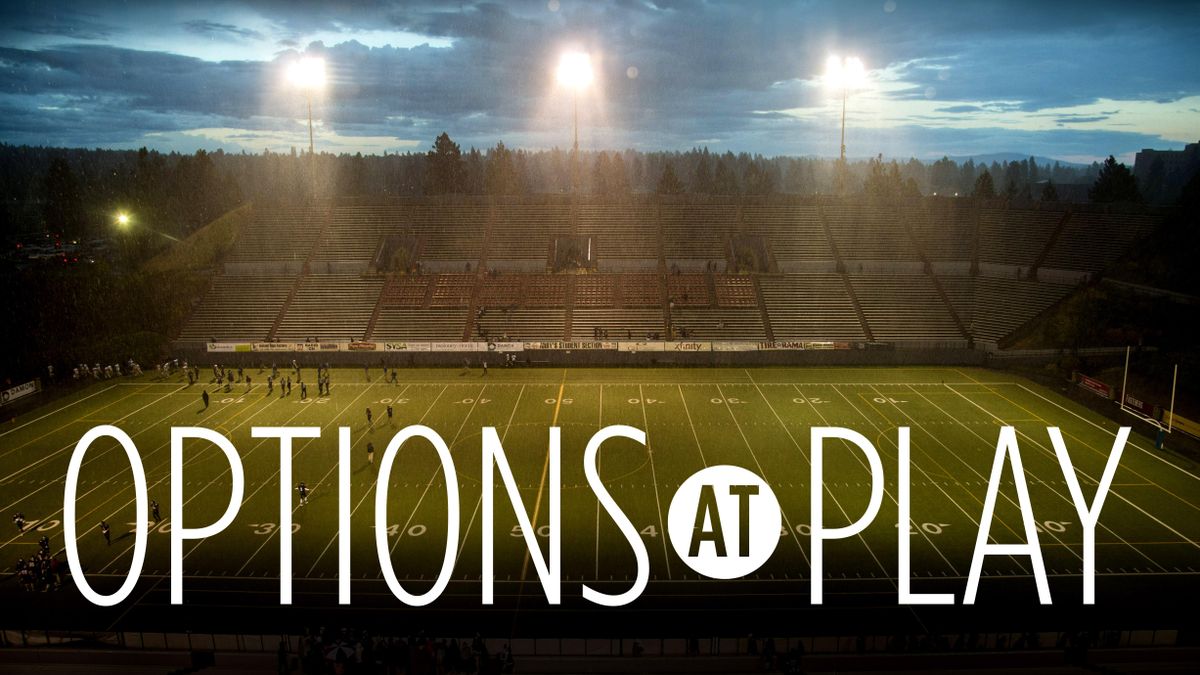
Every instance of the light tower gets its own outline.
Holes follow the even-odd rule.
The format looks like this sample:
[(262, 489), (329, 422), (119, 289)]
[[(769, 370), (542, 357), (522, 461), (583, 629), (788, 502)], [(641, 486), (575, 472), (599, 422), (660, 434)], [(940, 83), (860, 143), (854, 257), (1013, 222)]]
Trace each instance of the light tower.
[(318, 57), (303, 57), (292, 63), (288, 68), (287, 77), (291, 84), (304, 92), (306, 97), (308, 117), (310, 169), (311, 178), (315, 193), (315, 160), (312, 103), (313, 93), (323, 88), (325, 81), (325, 60)]
[(559, 84), (571, 88), (573, 93), (574, 119), (574, 130), (572, 150), (572, 191), (577, 192), (579, 188), (578, 132), (579, 128), (578, 105), (579, 93), (593, 82), (593, 74), (590, 57), (587, 53), (579, 52), (567, 52), (561, 56), (557, 70), (556, 77)]
[(841, 90), (842, 98), (841, 123), (840, 160), (844, 163), (846, 156), (845, 136), (846, 104), (850, 90), (861, 87), (865, 81), (866, 77), (864, 65), (858, 57), (846, 57), (830, 56), (826, 62), (825, 83), (828, 87)]

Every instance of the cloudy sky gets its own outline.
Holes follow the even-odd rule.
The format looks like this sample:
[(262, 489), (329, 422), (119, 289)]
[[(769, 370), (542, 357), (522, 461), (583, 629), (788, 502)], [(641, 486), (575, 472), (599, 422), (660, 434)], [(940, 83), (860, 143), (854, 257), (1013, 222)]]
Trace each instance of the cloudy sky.
[(1110, 154), (1128, 159), (1142, 147), (1175, 148), (1200, 139), (1200, 2), (1080, 2), (994, 0), (990, 2), (894, 0), (777, 2), (652, 0), (471, 2), (271, 1), (144, 2), (6, 0), (0, 8), (0, 142), (118, 148), (282, 150), (307, 144), (306, 100), (284, 77), (288, 65), (303, 55), (324, 57), (330, 81), (313, 101), (320, 150), (371, 152), (425, 150), (442, 130), (466, 146), (570, 147), (573, 95), (555, 83), (554, 69), (563, 51), (585, 50), (593, 60), (597, 80), (578, 97), (581, 148), (684, 149), (704, 145), (715, 151), (837, 156), (841, 97), (822, 77), (829, 55), (855, 55), (866, 64), (866, 81), (848, 97), (847, 154), (929, 158), (1008, 151), (1084, 162)]

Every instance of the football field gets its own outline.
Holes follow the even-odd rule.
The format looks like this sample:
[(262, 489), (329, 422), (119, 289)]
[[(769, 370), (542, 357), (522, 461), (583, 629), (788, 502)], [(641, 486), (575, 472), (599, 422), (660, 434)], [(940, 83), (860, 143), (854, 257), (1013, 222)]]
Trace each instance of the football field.
[[(354, 606), (384, 610), (402, 607), (384, 584), (375, 542), (375, 498), (382, 454), (393, 434), (412, 423), (430, 426), (449, 444), (457, 477), (461, 521), (452, 581), (437, 607), (480, 610), (481, 529), (495, 533), (496, 607), (514, 613), (547, 609), (544, 595), (511, 504), (497, 477), (495, 523), (483, 522), (481, 504), (481, 429), (495, 426), (539, 541), (549, 538), (548, 427), (562, 428), (561, 505), (563, 599), (578, 608), (582, 583), (613, 594), (627, 589), (635, 570), (633, 552), (586, 482), (582, 457), (588, 438), (602, 427), (621, 423), (647, 431), (647, 445), (615, 438), (600, 449), (598, 473), (647, 546), (652, 581), (630, 611), (702, 607), (706, 613), (747, 612), (761, 606), (807, 607), (811, 561), (809, 431), (813, 426), (841, 426), (866, 435), (882, 457), (886, 481), (881, 511), (861, 535), (825, 544), (825, 604), (832, 607), (895, 607), (897, 580), (897, 428), (911, 427), (911, 545), (914, 592), (952, 592), (961, 603), (1001, 426), (1015, 426), (1054, 603), (1080, 605), (1083, 531), (1046, 428), (1059, 426), (1089, 504), (1119, 425), (1043, 387), (1004, 372), (953, 368), (772, 368), (738, 369), (500, 369), (402, 369), (394, 385), (378, 369), (334, 369), (330, 396), (301, 400), (297, 386), (290, 396), (266, 395), (266, 373), (248, 370), (255, 383), (215, 392), (207, 409), (181, 375), (102, 382), (7, 423), (0, 432), (0, 513), (26, 515), (25, 533), (8, 524), (0, 543), (1, 591), (9, 608), (49, 603), (58, 610), (90, 611), (70, 581), (56, 594), (22, 592), (12, 574), (17, 558), (34, 555), (44, 534), (63, 560), (63, 491), (68, 462), (78, 439), (94, 425), (115, 424), (133, 437), (145, 468), (150, 496), (162, 506), (162, 521), (150, 526), (145, 567), (131, 598), (102, 615), (113, 628), (136, 619), (146, 624), (168, 609), (169, 531), (181, 516), (170, 512), (169, 439), (171, 426), (203, 426), (230, 437), (245, 467), (245, 497), (231, 526), (209, 539), (184, 542), (184, 605), (234, 613), (279, 605), (280, 450), (278, 440), (251, 437), (253, 426), (318, 426), (321, 437), (296, 441), (287, 509), (291, 512), (297, 612), (335, 607), (338, 554), (338, 428), (351, 429), (351, 598)], [(1200, 482), (1194, 465), (1136, 434), (1130, 436), (1096, 529), (1097, 605), (1140, 607), (1131, 588), (1193, 598), (1200, 572)], [(784, 528), (772, 558), (748, 578), (726, 581), (700, 578), (676, 553), (664, 532), (671, 498), (693, 472), (714, 465), (738, 465), (764, 478), (781, 504)], [(397, 578), (411, 594), (426, 591), (437, 574), (446, 551), (446, 475), (432, 445), (416, 439), (401, 446), (389, 479), (387, 537)], [(80, 474), (77, 510), (81, 561), (98, 592), (118, 588), (133, 558), (135, 497), (130, 466), (117, 442), (101, 438), (88, 452)], [(217, 521), (230, 499), (229, 467), (222, 452), (205, 441), (188, 441), (185, 451), (183, 523), (194, 528)], [(825, 526), (838, 528), (858, 519), (870, 496), (870, 473), (864, 455), (839, 439), (825, 447)], [(992, 556), (985, 561), (978, 605), (1037, 604), (1029, 557)], [(990, 534), (996, 544), (1025, 541), (1011, 470), (1006, 466)], [(312, 491), (302, 506), (293, 486), (303, 480)], [(101, 519), (113, 526), (110, 545), (97, 529)], [(570, 622), (571, 614), (548, 613), (549, 620)]]

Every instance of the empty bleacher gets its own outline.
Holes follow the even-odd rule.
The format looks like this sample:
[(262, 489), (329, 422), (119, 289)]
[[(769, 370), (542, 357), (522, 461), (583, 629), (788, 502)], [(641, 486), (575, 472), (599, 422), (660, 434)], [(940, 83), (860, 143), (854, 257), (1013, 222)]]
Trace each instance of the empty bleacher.
[(759, 281), (775, 340), (819, 340), (860, 341), (866, 338), (841, 276), (835, 273), (813, 274), (762, 275)]
[(472, 332), (473, 336), (485, 336), (489, 339), (530, 340), (543, 340), (556, 341), (565, 339), (565, 310), (561, 308), (519, 307), (515, 308), (488, 309), (476, 319), (477, 330)]
[(326, 211), (324, 207), (299, 206), (295, 207), (256, 208), (250, 224), (243, 230), (230, 254), (225, 260), (227, 273), (252, 273), (269, 274), (285, 269), (279, 263), (291, 264), (286, 269), (294, 273), (309, 257), (325, 223)]
[(797, 271), (814, 266), (833, 267), (834, 255), (820, 220), (820, 213), (815, 205), (748, 205), (743, 210), (743, 232), (747, 234), (760, 235), (766, 238), (781, 271)]
[(657, 269), (660, 249), (657, 207), (650, 205), (622, 204), (617, 205), (584, 204), (579, 207), (577, 234), (591, 237), (599, 271), (652, 271)]
[(938, 278), (956, 312), (976, 340), (998, 342), (1063, 298), (1073, 290), (1074, 285), (981, 276), (977, 277), (948, 276)]
[(1072, 214), (1066, 223), (1061, 234), (1051, 247), (1040, 267), (1045, 268), (1094, 272), (1103, 269), (1125, 253), (1135, 241), (1149, 234), (1157, 222), (1148, 216), (1115, 215), (1083, 212)]
[(603, 308), (591, 307), (583, 308), (576, 306), (572, 314), (572, 323), (571, 340), (590, 340), (596, 337), (593, 330), (597, 328), (607, 331), (607, 339), (616, 340), (644, 340), (654, 334), (662, 335), (665, 331), (664, 315), (661, 308)]
[(379, 277), (364, 277), (357, 275), (312, 275), (303, 278), (292, 301), (288, 306), (275, 335), (276, 339), (284, 341), (303, 341), (309, 339), (324, 341), (351, 341), (364, 339), (373, 309), (379, 300), (384, 281)]
[(709, 262), (715, 263), (726, 259), (727, 240), (736, 227), (737, 207), (731, 204), (662, 204), (660, 208), (663, 236), (662, 244), (664, 257), (669, 266), (676, 266), (685, 270), (703, 270)]
[(570, 209), (567, 204), (519, 205), (505, 205), (494, 206), (495, 213), (488, 253), (488, 267), (496, 270), (539, 272), (546, 270), (552, 243), (555, 237), (566, 234), (569, 230)]
[(395, 212), (403, 227), (403, 232), (410, 233), (420, 240), (419, 258), (426, 271), (464, 271), (467, 265), (475, 269), (481, 256), (489, 215), (489, 208), (482, 204), (450, 205), (446, 204), (417, 203), (395, 208)]
[(968, 262), (974, 259), (976, 251), (976, 231), (973, 205), (956, 200), (937, 200), (915, 205), (902, 206), (902, 214), (909, 226), (916, 245), (929, 262), (944, 262), (951, 261)]
[(468, 310), (464, 307), (452, 308), (414, 308), (391, 305), (382, 305), (380, 310), (370, 339), (382, 341), (456, 341), (461, 340), (467, 321)]
[(895, 261), (918, 262), (919, 258), (896, 210), (848, 203), (838, 203), (822, 207), (831, 234), (843, 259), (847, 261)]
[(677, 307), (671, 311), (671, 320), (676, 338), (682, 337), (684, 330), (688, 339), (709, 340), (719, 340), (723, 339), (760, 341), (766, 339), (766, 332), (762, 322), (762, 315), (758, 308), (742, 308), (738, 307), (718, 308)]
[(980, 263), (1014, 266), (1026, 270), (1030, 268), (1045, 248), (1063, 214), (1060, 212), (986, 208), (980, 212), (979, 235)]
[(216, 276), (210, 290), (185, 324), (179, 336), (179, 340), (205, 342), (210, 341), (260, 341), (266, 339), (296, 280), (295, 276)]
[(880, 341), (952, 341), (964, 339), (949, 309), (938, 294), (931, 278), (926, 275), (908, 275), (899, 284), (895, 275), (851, 275), (849, 279), (874, 338)]
[[(525, 200), (396, 200), (378, 205), (355, 202), (258, 209), (179, 335), (183, 342), (285, 340), (460, 340), (482, 328), (491, 337), (545, 340), (591, 340), (600, 329), (616, 340), (666, 334), (667, 321), (693, 339), (765, 339), (790, 340), (882, 341), (931, 343), (963, 340), (963, 330), (980, 341), (1001, 341), (1074, 289), (1076, 280), (1104, 269), (1159, 223), (1156, 216), (1097, 212), (1085, 207), (1073, 212), (982, 206), (970, 201), (931, 199), (891, 206), (865, 204), (850, 200), (760, 200), (745, 204), (633, 198), (610, 204), (546, 196)], [(548, 273), (546, 267), (557, 236), (590, 237), (599, 272), (573, 275)], [(410, 240), (421, 274), (369, 277), (372, 259), (389, 234)], [(740, 275), (709, 272), (711, 262), (723, 270), (732, 238), (749, 246), (765, 242), (777, 272)], [(856, 312), (845, 279), (852, 285), (864, 318)], [(834, 243), (848, 277), (837, 274)], [(480, 276), (481, 261), (500, 273)], [(936, 274), (946, 297), (939, 294), (930, 273)], [(978, 260), (979, 276), (969, 273)]]

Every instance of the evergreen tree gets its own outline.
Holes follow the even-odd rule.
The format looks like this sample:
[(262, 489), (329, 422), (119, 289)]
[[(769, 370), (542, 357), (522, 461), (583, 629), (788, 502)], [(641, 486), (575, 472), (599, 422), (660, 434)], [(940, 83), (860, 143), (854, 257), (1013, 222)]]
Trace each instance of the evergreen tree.
[(602, 150), (597, 157), (593, 169), (593, 194), (608, 195), (612, 193), (612, 188), (610, 184), (611, 164), (608, 154)]
[(737, 178), (723, 156), (717, 160), (715, 167), (713, 182), (713, 193), (724, 195), (737, 195), (740, 191)]
[(610, 173), (608, 181), (611, 193), (621, 195), (630, 193), (630, 183), (622, 153), (617, 152), (613, 154)]
[(699, 159), (694, 169), (691, 184), (691, 192), (699, 194), (711, 194), (714, 190), (712, 171), (709, 160), (709, 153), (706, 147), (699, 155)]
[(1057, 191), (1052, 180), (1048, 180), (1044, 186), (1041, 195), (1041, 201), (1046, 202), (1058, 202), (1058, 196)]
[(991, 198), (995, 197), (994, 183), (990, 172), (986, 168), (979, 175), (976, 180), (973, 187), (973, 196), (979, 198)]
[(1093, 186), (1089, 191), (1089, 199), (1094, 202), (1129, 202), (1138, 203), (1142, 201), (1136, 179), (1125, 164), (1117, 162), (1111, 154), (1099, 169), (1099, 174)]
[(460, 146), (451, 140), (447, 133), (444, 132), (435, 139), (432, 149), (426, 155), (425, 172), (423, 189), (426, 195), (465, 193), (465, 169)]
[(50, 163), (43, 181), (43, 213), (44, 227), (51, 232), (59, 232), (69, 236), (78, 236), (83, 234), (85, 222), (81, 193), (78, 181), (66, 160), (56, 156)]
[(518, 179), (513, 152), (506, 147), (503, 142), (498, 142), (497, 146), (489, 150), (487, 154), (484, 181), (485, 192), (490, 195), (505, 195), (518, 194)]
[(656, 190), (657, 194), (664, 195), (680, 194), (684, 192), (684, 186), (678, 178), (675, 173), (670, 162), (666, 162), (662, 173), (657, 185)]

